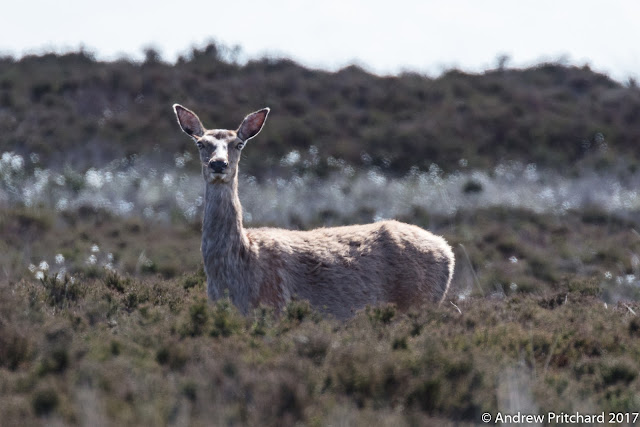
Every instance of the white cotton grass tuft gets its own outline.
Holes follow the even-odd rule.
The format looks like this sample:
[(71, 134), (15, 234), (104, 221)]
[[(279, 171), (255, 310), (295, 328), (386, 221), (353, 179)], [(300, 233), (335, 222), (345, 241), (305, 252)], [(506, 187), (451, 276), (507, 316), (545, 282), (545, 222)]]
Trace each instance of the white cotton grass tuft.
[[(617, 213), (636, 212), (640, 207), (640, 172), (635, 172), (621, 181), (617, 174), (604, 175), (587, 172), (575, 178), (538, 168), (535, 163), (502, 162), (492, 170), (472, 170), (466, 158), (458, 160), (459, 170), (446, 172), (435, 164), (426, 170), (414, 167), (404, 176), (390, 176), (383, 168), (374, 166), (370, 155), (362, 153), (362, 161), (366, 166), (356, 169), (343, 159), (331, 157), (321, 158), (315, 146), (306, 151), (292, 150), (279, 160), (279, 179), (257, 180), (241, 173), (251, 172), (241, 168), (240, 182), (242, 204), (251, 215), (252, 222), (288, 228), (292, 226), (290, 218), (296, 218), (296, 222), (313, 221), (317, 212), (328, 210), (346, 218), (356, 214), (363, 206), (381, 218), (403, 217), (418, 207), (434, 214), (448, 214), (495, 206), (506, 206), (541, 213), (561, 214), (588, 206), (600, 206), (604, 211)], [(148, 158), (134, 157), (113, 162), (103, 167), (94, 167), (84, 172), (67, 168), (62, 172), (45, 168), (39, 156), (29, 156), (31, 166), (37, 159), (39, 167), (27, 168), (25, 158), (13, 152), (5, 152), (0, 154), (0, 200), (11, 203), (54, 208), (59, 211), (73, 210), (81, 206), (90, 206), (123, 216), (137, 215), (169, 222), (176, 211), (190, 222), (202, 213), (202, 176), (185, 165), (192, 160), (193, 152), (176, 153), (175, 162), (161, 164)], [(324, 161), (331, 173), (319, 179), (313, 169)], [(272, 203), (265, 206), (263, 194), (277, 194)], [(478, 191), (465, 191), (469, 182), (476, 182)]]

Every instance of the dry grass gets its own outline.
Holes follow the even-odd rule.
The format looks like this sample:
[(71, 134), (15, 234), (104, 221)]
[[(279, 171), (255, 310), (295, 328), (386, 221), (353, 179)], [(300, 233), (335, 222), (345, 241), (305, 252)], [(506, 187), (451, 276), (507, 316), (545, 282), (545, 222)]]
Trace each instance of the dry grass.
[[(640, 402), (640, 340), (636, 281), (627, 280), (637, 266), (632, 257), (639, 251), (634, 221), (581, 213), (551, 218), (520, 211), (486, 210), (436, 221), (453, 244), (463, 243), (468, 252), (471, 266), (458, 254), (458, 269), (450, 303), (400, 314), (393, 306), (370, 307), (344, 323), (322, 318), (304, 302), (293, 302), (279, 316), (263, 306), (244, 318), (225, 299), (213, 304), (205, 300), (204, 277), (198, 266), (198, 232), (183, 224), (154, 225), (116, 217), (74, 216), (74, 223), (46, 212), (19, 210), (3, 212), (5, 248), (18, 232), (42, 236), (4, 255), (35, 263), (48, 251), (55, 254), (50, 242), (67, 236), (69, 253), (92, 253), (78, 233), (92, 229), (91, 243), (113, 252), (116, 270), (132, 261), (143, 243), (162, 253), (168, 240), (190, 257), (169, 279), (153, 271), (116, 272), (85, 265), (55, 279), (54, 266), (38, 281), (24, 266), (22, 280), (4, 279), (0, 285), (0, 412), (4, 425), (73, 424), (110, 425), (375, 425), (477, 424), (483, 412), (634, 411)], [(481, 297), (470, 273), (472, 266), (486, 295)], [(112, 233), (138, 223), (139, 233)], [(119, 251), (118, 238), (128, 243)]]

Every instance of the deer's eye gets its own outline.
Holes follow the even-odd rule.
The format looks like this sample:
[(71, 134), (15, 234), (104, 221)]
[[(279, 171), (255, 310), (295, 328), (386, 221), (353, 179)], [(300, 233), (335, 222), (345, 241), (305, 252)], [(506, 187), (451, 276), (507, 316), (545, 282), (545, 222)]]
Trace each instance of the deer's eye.
[(241, 142), (237, 144), (236, 147), (237, 150), (242, 150), (243, 146), (244, 148), (244, 144), (245, 143)]
[(202, 142), (200, 141), (196, 141), (196, 144), (199, 149), (205, 148), (204, 147), (204, 146)]

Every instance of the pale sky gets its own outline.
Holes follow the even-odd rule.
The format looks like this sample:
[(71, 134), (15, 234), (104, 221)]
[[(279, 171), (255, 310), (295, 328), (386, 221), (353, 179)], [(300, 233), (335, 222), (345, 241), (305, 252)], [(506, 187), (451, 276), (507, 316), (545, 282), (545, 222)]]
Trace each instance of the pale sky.
[(0, 54), (18, 56), (46, 51), (64, 52), (84, 46), (100, 59), (113, 59), (124, 56), (140, 59), (144, 47), (154, 46), (165, 60), (173, 61), (181, 54), (187, 54), (192, 46), (202, 47), (209, 41), (241, 46), (243, 60), (270, 55), (287, 57), (307, 66), (332, 70), (354, 63), (378, 74), (393, 74), (403, 71), (414, 71), (434, 75), (454, 66), (467, 71), (478, 72), (495, 66), (497, 55), (505, 54), (511, 57), (511, 66), (527, 66), (547, 60), (565, 59), (571, 64), (588, 65), (623, 82), (630, 76), (640, 79), (640, 0), (436, 0), (432, 1), (388, 0), (339, 0), (309, 1), (277, 0), (177, 1), (117, 0), (94, 2), (86, 0), (34, 1), (5, 1), (0, 16)]

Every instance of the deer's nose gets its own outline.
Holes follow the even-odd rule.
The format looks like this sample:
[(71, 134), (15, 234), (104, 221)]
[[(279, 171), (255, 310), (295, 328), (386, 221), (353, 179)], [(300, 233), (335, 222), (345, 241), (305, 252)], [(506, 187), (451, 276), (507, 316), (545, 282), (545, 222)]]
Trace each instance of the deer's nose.
[(215, 173), (223, 173), (224, 171), (228, 166), (228, 162), (223, 160), (211, 160), (208, 165), (211, 170)]

